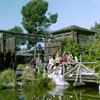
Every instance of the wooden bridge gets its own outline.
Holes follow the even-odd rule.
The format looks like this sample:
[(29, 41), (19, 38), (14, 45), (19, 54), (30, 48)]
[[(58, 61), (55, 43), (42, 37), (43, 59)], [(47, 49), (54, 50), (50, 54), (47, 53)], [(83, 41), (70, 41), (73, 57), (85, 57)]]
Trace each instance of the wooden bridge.
[[(68, 63), (66, 64), (74, 64), (75, 65), (72, 69), (65, 73), (65, 68), (63, 63), (63, 72), (64, 80), (73, 84), (73, 86), (78, 86), (90, 84), (94, 84), (99, 85), (100, 83), (100, 77), (92, 70), (94, 69), (91, 70), (87, 67), (84, 65), (89, 64), (94, 64), (97, 62), (81, 62), (81, 58), (80, 57), (80, 62)], [(74, 70), (75, 71), (76, 68), (76, 74), (75, 74)], [(97, 67), (96, 65), (95, 69)]]
[[(92, 84), (99, 85), (100, 83), (100, 78), (97, 73), (94, 72), (94, 69), (98, 66), (96, 66), (90, 70), (89, 68), (84, 65), (91, 64), (96, 64), (96, 62), (82, 62), (81, 57), (80, 55), (80, 62), (76, 61), (78, 62), (63, 63), (58, 67), (54, 67), (54, 69), (50, 72), (52, 73), (47, 73), (51, 75), (50, 77), (53, 77), (53, 79), (55, 82), (55, 83), (59, 83), (60, 85), (60, 82), (63, 82), (63, 85), (65, 85), (64, 83), (68, 82), (68, 83), (73, 84), (73, 86), (89, 85), (94, 85)], [(74, 65), (74, 67), (68, 71), (66, 69), (68, 68), (65, 68), (69, 66), (67, 65)], [(57, 80), (60, 80), (56, 82), (56, 79), (57, 78), (54, 79), (55, 75), (58, 79)], [(62, 75), (62, 79), (61, 77)]]

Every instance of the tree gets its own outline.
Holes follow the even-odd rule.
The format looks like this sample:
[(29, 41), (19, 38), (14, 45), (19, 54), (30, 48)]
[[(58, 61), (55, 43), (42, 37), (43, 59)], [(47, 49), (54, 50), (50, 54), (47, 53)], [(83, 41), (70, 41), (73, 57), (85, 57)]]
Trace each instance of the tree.
[(91, 30), (97, 32), (96, 39), (99, 39), (100, 41), (100, 23), (95, 22), (95, 25), (90, 28)]
[[(16, 26), (12, 28), (7, 31), (14, 32), (18, 32), (23, 33), (23, 31), (21, 27), (17, 26)], [(20, 50), (20, 45), (22, 45), (26, 43), (25, 41), (21, 40), (16, 40), (16, 50)], [(12, 35), (7, 34), (7, 38), (10, 38), (14, 36)]]
[(43, 0), (32, 0), (24, 6), (23, 7), (21, 12), (23, 17), (22, 22), (23, 27), (27, 30), (27, 32), (31, 33), (32, 34), (42, 34), (47, 32), (48, 27), (52, 24), (56, 23), (57, 19), (57, 14), (53, 14), (53, 15), (49, 13), (48, 14), (47, 16), (48, 4), (49, 3)]
[(19, 32), (23, 33), (23, 31), (21, 27), (17, 26), (16, 26), (13, 28), (9, 29), (9, 31), (15, 32)]
[[(45, 34), (48, 33), (48, 29), (50, 25), (56, 23), (57, 19), (57, 14), (53, 14), (49, 13), (47, 15), (48, 6), (48, 2), (47, 2), (43, 0), (32, 0), (24, 6), (23, 7), (21, 12), (23, 17), (22, 22), (23, 27), (25, 28), (28, 33), (33, 34), (41, 35), (41, 34), (45, 36), (49, 34)], [(35, 43), (33, 43), (29, 41), (28, 45), (28, 47), (30, 47), (29, 44), (30, 45), (32, 46), (33, 44), (35, 48), (34, 51), (34, 55), (35, 53), (34, 58), (35, 60), (36, 50), (36, 46), (37, 42), (41, 42), (42, 40), (42, 38), (36, 38), (36, 39), (32, 41)]]
[[(13, 32), (21, 32), (22, 34), (23, 31), (21, 27), (17, 26), (14, 27), (10, 29), (8, 29), (8, 31)], [(13, 35), (7, 34), (6, 37), (7, 39), (11, 37), (13, 37)]]

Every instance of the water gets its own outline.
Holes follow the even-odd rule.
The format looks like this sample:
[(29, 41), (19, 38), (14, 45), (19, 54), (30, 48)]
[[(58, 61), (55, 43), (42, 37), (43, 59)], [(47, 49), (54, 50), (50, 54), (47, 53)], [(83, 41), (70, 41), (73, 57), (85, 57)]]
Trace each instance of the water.
[(34, 87), (30, 85), (31, 86), (28, 86), (22, 89), (21, 88), (17, 89), (1, 90), (0, 91), (0, 100), (100, 100), (100, 96), (99, 92), (100, 92), (98, 87), (88, 87), (74, 88), (66, 86), (65, 87), (63, 86), (59, 86), (46, 88)]

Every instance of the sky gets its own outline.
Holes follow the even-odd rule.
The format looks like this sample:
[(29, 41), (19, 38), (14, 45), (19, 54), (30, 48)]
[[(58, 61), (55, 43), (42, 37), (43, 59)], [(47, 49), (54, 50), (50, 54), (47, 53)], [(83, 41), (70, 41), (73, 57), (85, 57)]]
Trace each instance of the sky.
[[(51, 12), (51, 14), (58, 13), (58, 18), (57, 22), (50, 27), (50, 30), (54, 31), (60, 29), (67, 27), (71, 25), (75, 25), (86, 28), (90, 29), (91, 26), (94, 26), (95, 22), (96, 22), (100, 23), (100, 0), (45, 0), (49, 3), (48, 12)], [(21, 10), (24, 5), (30, 1), (31, 0), (0, 0), (0, 29), (3, 30), (7, 30), (13, 28), (14, 26), (18, 26), (22, 27), (21, 23), (22, 19)]]

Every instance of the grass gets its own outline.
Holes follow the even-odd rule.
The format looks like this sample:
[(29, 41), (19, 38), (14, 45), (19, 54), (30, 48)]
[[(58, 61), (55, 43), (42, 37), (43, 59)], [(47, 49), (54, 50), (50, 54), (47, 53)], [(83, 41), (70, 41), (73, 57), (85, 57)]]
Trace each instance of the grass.
[(43, 78), (42, 74), (39, 74), (37, 78), (35, 76), (34, 69), (32, 68), (27, 68), (29, 69), (25, 69), (24, 73), (22, 75), (22, 81), (25, 82), (29, 82), (36, 83), (34, 84), (40, 87), (43, 87), (50, 86), (50, 85), (54, 86), (56, 84), (51, 80), (53, 79), (48, 78), (47, 75), (44, 77)]
[(10, 83), (14, 83), (16, 79), (16, 75), (15, 72), (10, 69), (6, 70), (0, 73), (0, 83), (5, 83), (6, 84)]
[(44, 77), (40, 74), (36, 80), (37, 85), (41, 87), (44, 87), (52, 85), (54, 86), (56, 84), (51, 80), (53, 79), (48, 78), (47, 75)]
[(28, 64), (19, 64), (17, 67), (17, 69), (25, 69)]
[(23, 74), (22, 75), (22, 81), (26, 81), (25, 82), (29, 81), (33, 82), (35, 80), (34, 69), (32, 68), (29, 68), (25, 69)]

